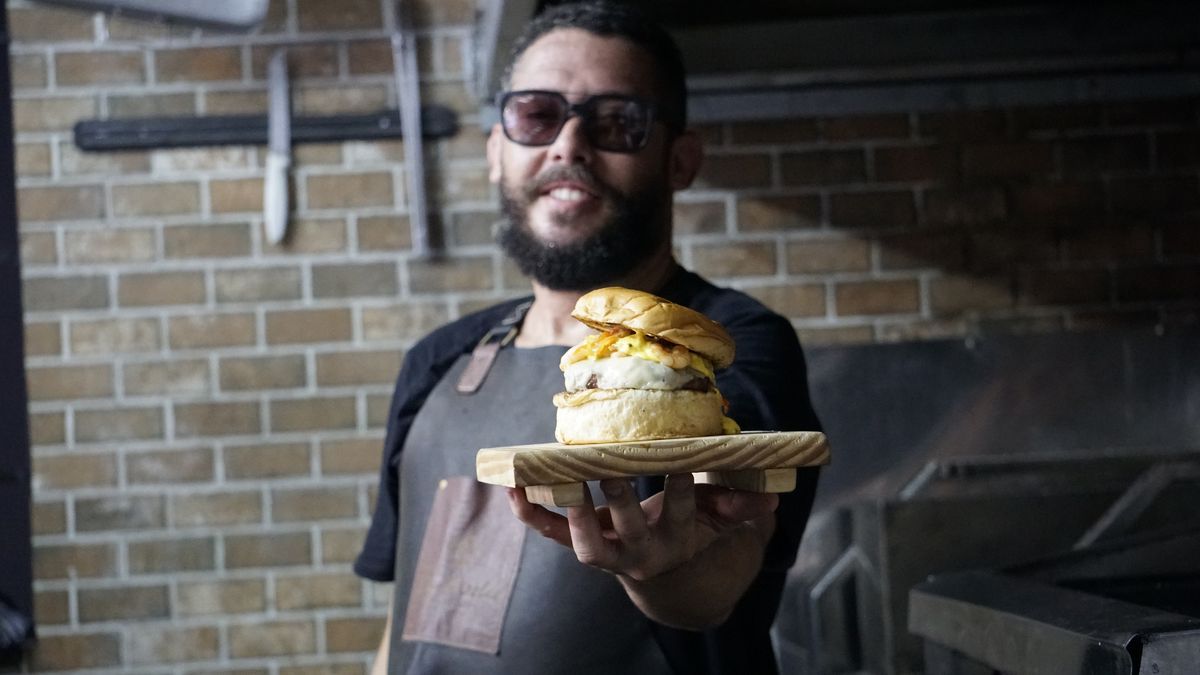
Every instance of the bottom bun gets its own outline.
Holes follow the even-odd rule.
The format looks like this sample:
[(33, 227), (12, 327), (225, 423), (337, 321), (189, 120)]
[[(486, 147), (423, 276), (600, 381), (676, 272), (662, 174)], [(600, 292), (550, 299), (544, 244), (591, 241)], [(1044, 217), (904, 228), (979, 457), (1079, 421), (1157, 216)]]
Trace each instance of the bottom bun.
[(556, 439), (563, 444), (598, 443), (716, 435), (723, 433), (722, 397), (716, 391), (700, 392), (686, 390), (590, 389), (571, 393), (561, 392), (554, 397), (557, 413)]

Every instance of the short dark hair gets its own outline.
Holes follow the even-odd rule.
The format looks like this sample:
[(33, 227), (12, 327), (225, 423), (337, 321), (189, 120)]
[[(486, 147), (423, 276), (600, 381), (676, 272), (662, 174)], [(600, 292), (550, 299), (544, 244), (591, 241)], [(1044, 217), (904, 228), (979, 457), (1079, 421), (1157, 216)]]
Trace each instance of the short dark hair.
[(686, 71), (679, 48), (669, 33), (648, 14), (631, 4), (601, 0), (552, 5), (535, 17), (514, 42), (503, 77), (503, 83), (506, 88), (510, 85), (513, 67), (525, 50), (539, 38), (556, 29), (578, 28), (599, 36), (622, 38), (645, 50), (653, 57), (656, 79), (663, 92), (656, 101), (662, 121), (676, 133), (686, 128), (687, 106)]

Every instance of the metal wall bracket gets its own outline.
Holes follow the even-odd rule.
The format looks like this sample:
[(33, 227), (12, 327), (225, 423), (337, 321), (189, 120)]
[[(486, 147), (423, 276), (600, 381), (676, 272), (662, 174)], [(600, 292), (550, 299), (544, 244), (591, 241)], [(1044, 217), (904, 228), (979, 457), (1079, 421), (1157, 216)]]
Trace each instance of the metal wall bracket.
[(189, 26), (213, 26), (221, 29), (249, 31), (261, 24), (267, 13), (269, 0), (208, 0), (204, 3), (193, 0), (37, 0), (44, 3), (60, 5), (88, 11), (100, 11), (142, 19), (167, 21)]
[(482, 4), (480, 16), (475, 29), (476, 56), (474, 88), (477, 98), (486, 106), (500, 89), (506, 57), (516, 38), (536, 13), (538, 0), (492, 0)]

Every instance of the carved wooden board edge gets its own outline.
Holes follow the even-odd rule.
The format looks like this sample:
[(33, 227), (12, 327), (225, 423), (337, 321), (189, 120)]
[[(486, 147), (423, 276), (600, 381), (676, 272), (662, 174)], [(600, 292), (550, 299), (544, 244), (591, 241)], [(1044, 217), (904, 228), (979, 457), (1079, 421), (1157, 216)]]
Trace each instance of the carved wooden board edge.
[(829, 462), (830, 454), (825, 434), (811, 431), (767, 432), (753, 431), (739, 434), (632, 442), (576, 445), (553, 443), (485, 448), (479, 450), (476, 459), (477, 480), (485, 483), (514, 487), (575, 483), (610, 478), (692, 472), (788, 468), (824, 465)]

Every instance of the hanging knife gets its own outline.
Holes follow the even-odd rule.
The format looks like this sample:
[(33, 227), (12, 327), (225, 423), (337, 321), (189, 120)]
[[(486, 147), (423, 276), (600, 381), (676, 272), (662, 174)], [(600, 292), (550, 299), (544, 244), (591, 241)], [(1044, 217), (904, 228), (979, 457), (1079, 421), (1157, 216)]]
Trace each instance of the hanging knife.
[(290, 101), (287, 70), (286, 49), (280, 47), (271, 56), (268, 66), (269, 107), (268, 122), (268, 149), (264, 187), (264, 225), (266, 237), (270, 244), (279, 244), (285, 236), (288, 214), (288, 175), (291, 159)]

